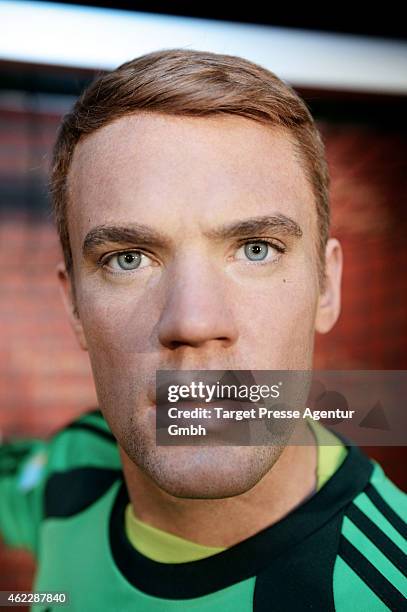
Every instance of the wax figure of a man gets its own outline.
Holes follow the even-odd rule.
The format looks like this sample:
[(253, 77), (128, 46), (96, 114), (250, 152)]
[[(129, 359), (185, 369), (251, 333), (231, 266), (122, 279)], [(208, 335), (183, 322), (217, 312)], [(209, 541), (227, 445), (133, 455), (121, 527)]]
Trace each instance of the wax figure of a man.
[[(359, 448), (340, 439), (322, 425), (303, 423), (305, 444), (256, 446), (157, 446), (155, 436), (156, 370), (311, 370), (315, 333), (328, 333), (339, 317), (342, 258), (340, 243), (329, 235), (329, 176), (321, 137), (303, 100), (275, 74), (242, 58), (192, 50), (170, 49), (139, 57), (100, 77), (86, 89), (62, 123), (55, 147), (51, 176), (52, 201), (64, 257), (57, 268), (64, 303), (81, 347), (88, 351), (99, 405), (46, 440), (9, 441), (1, 449), (0, 530), (7, 544), (31, 548), (39, 562), (33, 591), (67, 592), (67, 608), (78, 611), (103, 610), (374, 610), (403, 609), (405, 589), (405, 496)], [(38, 609), (54, 609), (52, 602)]]

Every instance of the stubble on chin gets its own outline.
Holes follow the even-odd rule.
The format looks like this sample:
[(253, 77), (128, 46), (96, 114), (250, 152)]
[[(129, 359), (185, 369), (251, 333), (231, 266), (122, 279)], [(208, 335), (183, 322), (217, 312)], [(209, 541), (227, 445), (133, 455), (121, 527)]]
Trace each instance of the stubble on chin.
[(120, 443), (122, 458), (124, 460), (129, 477), (146, 479), (170, 495), (185, 499), (221, 499), (242, 494), (253, 488), (274, 466), (284, 450), (283, 446), (157, 446), (154, 439), (148, 439), (139, 431), (127, 428), (123, 435), (123, 439)]

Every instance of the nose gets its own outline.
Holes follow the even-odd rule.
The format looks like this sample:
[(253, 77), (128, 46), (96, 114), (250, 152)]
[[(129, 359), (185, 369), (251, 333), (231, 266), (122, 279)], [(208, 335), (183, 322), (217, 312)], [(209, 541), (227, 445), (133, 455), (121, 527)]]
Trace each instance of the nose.
[(158, 335), (160, 343), (167, 348), (174, 349), (181, 346), (200, 347), (215, 343), (223, 347), (229, 347), (236, 342), (238, 335), (237, 325), (231, 309), (231, 295), (228, 296), (227, 285), (223, 273), (209, 262), (207, 257), (195, 256), (190, 255), (175, 266), (168, 281), (168, 288), (162, 313), (158, 325)]

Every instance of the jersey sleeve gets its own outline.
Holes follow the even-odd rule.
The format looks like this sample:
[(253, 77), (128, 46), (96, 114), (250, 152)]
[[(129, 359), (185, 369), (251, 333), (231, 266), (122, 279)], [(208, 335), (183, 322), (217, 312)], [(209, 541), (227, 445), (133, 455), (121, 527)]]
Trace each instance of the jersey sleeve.
[(54, 477), (71, 470), (94, 467), (121, 469), (121, 463), (115, 439), (102, 415), (101, 410), (92, 410), (75, 418), (49, 435), (47, 439), (27, 438), (4, 441), (0, 446), (0, 536), (8, 546), (29, 549), (37, 558), (41, 539), (42, 525), (47, 519), (50, 500), (49, 491), (49, 484)]
[(46, 478), (50, 441), (38, 439), (20, 439), (7, 441), (0, 445), (0, 535), (6, 544), (12, 547), (20, 547), (28, 549), (35, 554), (37, 550), (39, 531), (43, 513), (43, 497)]

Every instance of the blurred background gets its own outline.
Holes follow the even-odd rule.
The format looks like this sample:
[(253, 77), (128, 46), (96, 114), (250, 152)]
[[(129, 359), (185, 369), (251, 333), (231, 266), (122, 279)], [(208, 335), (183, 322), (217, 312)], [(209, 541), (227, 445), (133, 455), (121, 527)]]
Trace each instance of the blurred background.
[[(392, 10), (363, 19), (336, 7), (333, 17), (282, 9), (268, 10), (252, 1), (247, 8), (222, 9), (219, 3), (147, 2), (113, 2), (63, 3), (2, 1), (0, 5), (0, 287), (0, 429), (8, 436), (46, 436), (83, 411), (98, 406), (87, 354), (80, 351), (67, 320), (57, 286), (55, 265), (62, 255), (50, 213), (47, 183), (51, 151), (60, 120), (86, 85), (96, 75), (134, 57), (160, 48), (183, 47), (240, 55), (265, 66), (292, 85), (306, 101), (323, 135), (331, 174), (332, 234), (341, 240), (344, 250), (343, 308), (339, 322), (328, 336), (317, 336), (315, 368), (407, 370), (406, 342), (407, 332), (407, 136), (406, 131), (407, 93), (407, 40), (404, 21)], [(26, 552), (0, 549), (0, 589), (30, 589), (34, 565)], [(366, 451), (380, 462), (387, 473), (400, 487), (407, 489), (405, 447), (366, 447)]]

